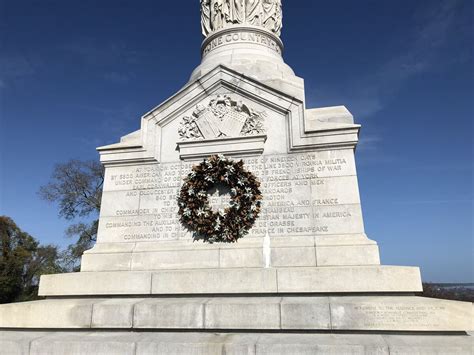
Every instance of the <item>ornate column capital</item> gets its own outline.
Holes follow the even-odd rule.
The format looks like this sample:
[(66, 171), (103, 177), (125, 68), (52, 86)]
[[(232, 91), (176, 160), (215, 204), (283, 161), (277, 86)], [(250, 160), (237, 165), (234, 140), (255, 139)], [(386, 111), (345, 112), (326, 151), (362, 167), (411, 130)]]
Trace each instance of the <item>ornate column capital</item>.
[(206, 37), (213, 33), (226, 28), (234, 26), (242, 26), (249, 25), (263, 28), (271, 32), (277, 36), (280, 36), (282, 25), (282, 0), (201, 0), (201, 16), (202, 34)]

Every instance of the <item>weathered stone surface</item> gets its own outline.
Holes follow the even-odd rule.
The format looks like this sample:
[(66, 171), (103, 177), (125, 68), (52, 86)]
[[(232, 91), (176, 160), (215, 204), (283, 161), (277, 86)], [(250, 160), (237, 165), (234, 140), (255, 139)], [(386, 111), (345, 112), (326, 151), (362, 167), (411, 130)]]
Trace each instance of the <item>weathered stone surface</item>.
[(438, 354), (443, 355), (470, 355), (474, 344), (472, 336), (432, 335), (392, 335), (370, 334), (271, 334), (265, 333), (257, 334), (235, 333), (139, 333), (125, 332), (103, 333), (77, 332), (59, 333), (53, 332), (45, 333), (18, 331), (2, 331), (0, 335), (1, 354), (14, 355), (43, 355), (47, 354), (70, 355), (103, 355), (107, 354), (166, 355), (174, 354), (181, 355), (199, 354), (236, 355), (295, 355), (318, 354), (405, 355), (419, 354), (424, 355)]
[(319, 236), (315, 236), (315, 243), (316, 247), (322, 247), (343, 246), (361, 246), (368, 245), (373, 246), (378, 244), (375, 241), (371, 240), (364, 234), (348, 234), (346, 235), (337, 235)]
[(472, 355), (474, 347), (474, 340), (473, 336), (447, 336), (413, 335), (383, 335), (384, 340), (389, 345), (390, 355), (406, 355), (410, 354), (425, 355), (445, 355), (449, 354), (462, 355)]
[[(86, 272), (109, 271), (136, 271), (170, 269), (188, 269), (192, 268), (201, 269), (214, 267), (219, 268), (253, 268), (264, 267), (266, 263), (263, 257), (264, 253), (264, 237), (249, 236), (234, 244), (217, 244), (193, 243), (189, 240), (181, 240), (162, 242), (106, 243), (99, 243), (92, 249), (84, 254), (82, 259), (81, 270)], [(377, 244), (361, 234), (325, 236), (301, 236), (297, 237), (275, 236), (270, 238), (270, 266), (275, 267), (351, 266), (364, 265), (378, 265), (380, 261), (379, 253)]]
[(304, 247), (282, 248), (271, 248), (271, 261), (270, 263), (272, 267), (301, 267), (316, 266), (316, 257), (315, 246), (311, 247)]
[(274, 334), (259, 338), (256, 349), (256, 354), (269, 355), (312, 354), (332, 354), (389, 355), (388, 347), (381, 336), (376, 334), (370, 335), (355, 335), (315, 334), (311, 335), (307, 334), (296, 334), (279, 338), (279, 334)]
[(365, 267), (338, 267), (316, 268), (298, 268), (278, 269), (278, 292), (370, 292), (422, 292), (421, 279), (419, 269), (414, 267), (398, 267), (380, 266), (372, 267), (369, 266)]
[(96, 299), (55, 299), (20, 304), (0, 306), (0, 327), (7, 329), (76, 329), (80, 328), (103, 329), (132, 329), (136, 330), (153, 329), (176, 329), (191, 330), (214, 329), (231, 330), (236, 329), (300, 331), (311, 330), (366, 331), (400, 331), (461, 332), (472, 327), (473, 316), (471, 303), (448, 301), (409, 296), (387, 296), (291, 297), (266, 296), (215, 297), (204, 298), (188, 297), (136, 298)]
[(1, 353), (7, 355), (30, 355), (30, 345), (33, 340), (44, 337), (51, 334), (47, 332), (33, 332), (11, 331), (0, 331), (0, 345)]
[(278, 290), (277, 285), (276, 270), (272, 269), (236, 269), (218, 270), (182, 270), (155, 272), (153, 275), (152, 294), (211, 294), (218, 293), (222, 294), (239, 293), (274, 293)]
[(280, 329), (281, 325), (280, 316), (280, 298), (224, 298), (220, 299), (213, 299), (206, 303), (205, 322), (207, 329), (264, 329), (268, 330), (273, 329)]
[[(84, 252), (84, 255), (96, 254), (100, 254), (102, 255), (110, 253), (112, 254), (116, 253), (123, 254), (128, 253), (132, 253), (137, 247), (137, 243), (96, 243), (93, 248)], [(149, 245), (149, 243), (145, 243), (143, 244)]]
[(219, 266), (223, 268), (241, 268), (245, 267), (252, 268), (256, 268), (264, 266), (263, 253), (263, 248), (251, 248), (247, 249), (224, 249), (219, 251)]
[(220, 257), (219, 250), (201, 250), (179, 251), (170, 251), (156, 252), (151, 255), (148, 253), (133, 253), (131, 269), (137, 271), (168, 269), (185, 269), (218, 268)]
[(135, 355), (135, 342), (141, 337), (132, 333), (127, 333), (119, 334), (94, 332), (96, 333), (55, 333), (32, 341), (29, 355), (77, 355), (110, 354), (131, 355)]
[(207, 300), (203, 299), (156, 299), (146, 300), (135, 305), (134, 324), (135, 328), (158, 329), (204, 329), (204, 306)]
[(135, 305), (141, 302), (141, 299), (111, 299), (103, 302), (94, 302), (92, 313), (92, 319), (91, 328), (106, 328), (108, 329), (119, 328), (123, 329), (135, 327), (134, 320)]
[(217, 334), (197, 333), (163, 333), (161, 334), (149, 334), (144, 336), (137, 345), (136, 355), (165, 355), (169, 354), (184, 355), (202, 355), (206, 354), (213, 355), (220, 355), (224, 354), (223, 350), (224, 338)]
[(340, 205), (361, 204), (358, 185), (358, 180), (356, 175), (351, 175), (349, 176), (337, 176), (321, 178), (318, 183), (311, 183), (311, 197), (315, 206), (334, 205)]
[(39, 294), (43, 296), (61, 296), (68, 295), (72, 296), (111, 295), (136, 295), (213, 294), (290, 293), (371, 292), (418, 292), (422, 290), (420, 273), (418, 268), (410, 267), (377, 266), (346, 266), (315, 268), (302, 267), (286, 268), (259, 268), (164, 270), (151, 272), (84, 272), (72, 274), (63, 274), (42, 276)]
[(151, 273), (143, 272), (81, 272), (79, 273), (48, 275), (41, 276), (39, 291), (39, 296), (57, 296), (80, 295), (112, 295), (116, 294), (129, 295), (143, 295), (150, 294), (151, 290)]
[(144, 344), (142, 343), (138, 344), (136, 355), (165, 355), (169, 354), (184, 355), (222, 355), (227, 353), (223, 352), (223, 345), (218, 343), (217, 344), (211, 343), (193, 343), (195, 344), (185, 342), (181, 343), (163, 343), (151, 342)]
[(354, 117), (348, 110), (345, 106), (337, 106), (333, 107), (328, 107), (312, 109), (306, 110), (305, 121), (305, 132), (318, 131), (321, 127), (321, 123), (326, 122), (330, 122), (343, 125), (344, 124), (354, 124)]
[(137, 215), (141, 212), (139, 208), (140, 204), (140, 194), (131, 193), (128, 191), (104, 191), (103, 193), (100, 214), (101, 217), (115, 217), (123, 214), (131, 216)]
[[(88, 253), (83, 256), (81, 268), (82, 272), (119, 271), (148, 271), (170, 269), (246, 268), (257, 268), (265, 266), (263, 238), (247, 238), (254, 243), (231, 246), (218, 245), (212, 246), (197, 246), (193, 250), (184, 245), (181, 250), (176, 250), (180, 245), (173, 248), (167, 244), (160, 249), (144, 251), (134, 251), (130, 253)], [(290, 247), (283, 247), (284, 243), (280, 243), (276, 238), (270, 241), (270, 266), (278, 268), (283, 267), (348, 266), (379, 265), (380, 259), (378, 245), (369, 244), (322, 246), (314, 246), (314, 238), (308, 237), (307, 243), (301, 243), (295, 240), (295, 245)], [(338, 238), (334, 236), (334, 243), (338, 243)], [(302, 246), (306, 244), (310, 246)]]
[(113, 271), (128, 271), (132, 270), (132, 253), (108, 253), (106, 254), (83, 254), (81, 262), (81, 272), (90, 272)]
[(98, 300), (46, 300), (42, 301), (37, 301), (21, 303), (8, 304), (0, 306), (0, 328), (88, 328), (91, 326), (92, 306)]
[(346, 266), (351, 265), (355, 266), (370, 265), (380, 265), (380, 260), (379, 249), (377, 245), (344, 245), (346, 246), (316, 247), (316, 254), (317, 266)]
[(330, 306), (328, 297), (287, 297), (282, 299), (281, 304), (281, 328), (284, 329), (312, 330), (316, 329), (321, 330), (331, 329)]

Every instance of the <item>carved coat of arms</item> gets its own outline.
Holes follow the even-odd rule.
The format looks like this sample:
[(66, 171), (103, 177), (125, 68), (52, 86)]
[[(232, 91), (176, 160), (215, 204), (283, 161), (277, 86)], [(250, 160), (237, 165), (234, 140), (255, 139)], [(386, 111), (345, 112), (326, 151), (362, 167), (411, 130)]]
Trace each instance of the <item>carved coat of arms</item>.
[(183, 140), (196, 139), (209, 139), (255, 135), (264, 134), (265, 132), (263, 124), (265, 113), (256, 111), (239, 101), (232, 100), (230, 96), (226, 95), (217, 95), (207, 106), (201, 105), (197, 105), (192, 115), (183, 118), (179, 131), (180, 138)]

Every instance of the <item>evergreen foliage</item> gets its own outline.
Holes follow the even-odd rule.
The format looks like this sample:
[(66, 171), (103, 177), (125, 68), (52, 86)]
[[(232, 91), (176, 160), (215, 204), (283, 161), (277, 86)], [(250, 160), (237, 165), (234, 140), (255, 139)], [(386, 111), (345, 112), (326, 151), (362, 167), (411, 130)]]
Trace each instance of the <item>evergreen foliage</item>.
[(51, 245), (41, 246), (37, 240), (27, 233), (21, 230), (11, 218), (0, 215), (0, 303), (5, 303), (31, 300), (36, 298), (39, 281), (39, 277), (44, 274), (59, 273), (64, 270), (61, 264), (61, 256), (56, 247)]

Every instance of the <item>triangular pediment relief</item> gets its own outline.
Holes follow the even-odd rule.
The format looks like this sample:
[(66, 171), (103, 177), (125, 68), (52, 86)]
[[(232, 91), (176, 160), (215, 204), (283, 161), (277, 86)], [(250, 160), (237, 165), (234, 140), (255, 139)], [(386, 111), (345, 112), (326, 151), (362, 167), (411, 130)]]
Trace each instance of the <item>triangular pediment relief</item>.
[[(305, 111), (304, 102), (224, 66), (220, 65), (213, 70), (186, 86), (173, 96), (146, 114), (142, 118), (140, 133), (121, 143), (100, 148), (102, 163), (107, 164), (141, 161), (162, 162), (164, 154), (168, 160), (199, 158), (216, 151), (230, 154), (235, 151), (242, 154), (261, 154), (273, 136), (267, 129), (274, 126), (275, 122), (279, 121), (278, 139), (283, 143), (285, 152), (308, 149), (326, 148), (330, 146), (353, 147), (357, 141), (358, 126), (348, 127), (338, 131), (335, 140), (329, 130), (318, 132), (305, 123)], [(203, 149), (203, 142), (211, 142), (214, 147), (210, 149)], [(176, 151), (180, 152), (179, 156), (171, 157)], [(242, 145), (247, 145), (246, 149), (241, 149)]]
[[(240, 73), (221, 65), (219, 65), (213, 70), (194, 82), (188, 85), (171, 98), (142, 117), (145, 119), (154, 119), (161, 126), (167, 124), (169, 120), (178, 119), (182, 119), (182, 114), (190, 109), (195, 109), (198, 104), (207, 99), (212, 100), (219, 95), (223, 96), (228, 95), (230, 99), (238, 102), (231, 105), (236, 106), (240, 100), (247, 104), (255, 102), (281, 113), (286, 113), (291, 105), (303, 105), (302, 101), (278, 91)], [(214, 101), (215, 106), (220, 102)], [(249, 104), (248, 107), (243, 109), (251, 109)]]
[[(168, 135), (162, 134), (169, 125), (176, 125), (177, 140), (173, 144), (184, 143), (191, 147), (194, 143), (206, 141), (217, 141), (229, 139), (237, 139), (241, 145), (248, 137), (252, 147), (248, 152), (261, 153), (263, 147), (255, 149), (255, 140), (260, 140), (259, 146), (266, 141), (266, 132), (264, 122), (266, 118), (276, 115), (287, 117), (291, 110), (303, 112), (303, 102), (258, 82), (224, 66), (217, 66), (215, 69), (194, 82), (190, 83), (169, 99), (143, 116), (141, 126), (140, 135), (134, 134), (134, 140), (100, 148), (103, 163), (107, 163), (108, 157), (114, 159), (110, 152), (120, 152), (120, 158), (127, 154), (127, 150), (133, 143), (134, 149), (130, 152), (131, 160), (136, 153), (140, 153), (140, 159), (145, 159), (145, 155), (150, 159), (161, 161), (161, 147), (163, 143), (170, 144)], [(144, 149), (137, 149), (137, 145), (141, 145)], [(227, 144), (219, 144), (221, 149)]]

